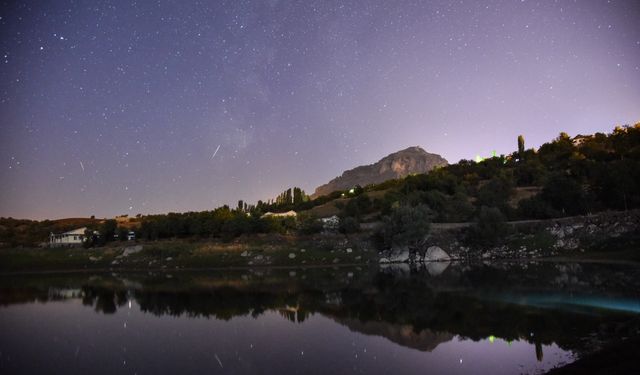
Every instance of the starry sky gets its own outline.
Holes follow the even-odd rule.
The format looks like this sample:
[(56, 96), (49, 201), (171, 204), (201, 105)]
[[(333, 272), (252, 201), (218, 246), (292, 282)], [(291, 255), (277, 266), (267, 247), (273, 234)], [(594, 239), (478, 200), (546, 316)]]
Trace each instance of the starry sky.
[(537, 146), (565, 131), (572, 135), (611, 130), (615, 126), (640, 122), (640, 1), (331, 1), (239, 1), (123, 1), (4, 1), (0, 7), (0, 216), (38, 219), (207, 210), (242, 199), (250, 202), (274, 197), (286, 187), (299, 186), (309, 192), (349, 168), (374, 162), (390, 153), (416, 144), (453, 162), (485, 154), (513, 152), (518, 134), (523, 134), (528, 147)]

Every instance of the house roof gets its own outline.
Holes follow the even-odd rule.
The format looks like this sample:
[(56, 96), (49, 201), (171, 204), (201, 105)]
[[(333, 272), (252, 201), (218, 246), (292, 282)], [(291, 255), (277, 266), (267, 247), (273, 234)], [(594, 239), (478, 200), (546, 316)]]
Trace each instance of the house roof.
[(86, 229), (87, 229), (86, 227), (82, 227), (77, 229), (62, 233), (64, 235), (84, 235)]
[(280, 217), (292, 217), (297, 216), (297, 213), (295, 211), (291, 210), (283, 213), (278, 213), (268, 212), (264, 214), (261, 216), (262, 218), (267, 217), (273, 216)]

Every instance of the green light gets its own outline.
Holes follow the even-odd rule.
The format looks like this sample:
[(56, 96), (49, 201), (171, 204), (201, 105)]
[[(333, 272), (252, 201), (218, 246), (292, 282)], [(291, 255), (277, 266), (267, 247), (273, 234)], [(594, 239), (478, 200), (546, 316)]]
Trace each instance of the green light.
[(491, 342), (493, 345), (495, 338), (495, 336), (491, 335), (489, 337), (490, 344)]

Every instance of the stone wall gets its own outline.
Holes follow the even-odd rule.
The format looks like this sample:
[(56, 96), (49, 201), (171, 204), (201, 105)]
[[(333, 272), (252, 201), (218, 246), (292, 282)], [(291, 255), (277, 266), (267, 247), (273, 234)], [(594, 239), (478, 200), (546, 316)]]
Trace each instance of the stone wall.
[(379, 252), (380, 263), (417, 263), (443, 259), (430, 259), (428, 255), (436, 247), (445, 252), (450, 260), (481, 259), (507, 259), (536, 258), (548, 256), (569, 255), (576, 252), (584, 252), (595, 248), (606, 249), (608, 243), (625, 239), (638, 241), (640, 237), (640, 210), (605, 212), (592, 215), (554, 219), (510, 222), (511, 233), (505, 240), (504, 245), (485, 248), (465, 245), (464, 239), (468, 230), (468, 225), (453, 225), (448, 228), (441, 227), (431, 232), (419, 246), (412, 248), (406, 247)]

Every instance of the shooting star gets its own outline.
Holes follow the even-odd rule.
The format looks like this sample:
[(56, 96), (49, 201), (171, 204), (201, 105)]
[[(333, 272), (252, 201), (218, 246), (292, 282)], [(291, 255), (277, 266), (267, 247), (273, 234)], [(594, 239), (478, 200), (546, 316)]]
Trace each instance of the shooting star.
[(83, 174), (85, 170), (83, 165), (82, 161), (79, 161)]
[(222, 145), (218, 145), (216, 149), (212, 155), (210, 159), (211, 160), (213, 160), (214, 156), (215, 157), (221, 146)]
[(219, 364), (222, 369), (223, 367), (223, 365), (220, 359), (217, 354), (218, 353), (214, 353), (215, 358)]

